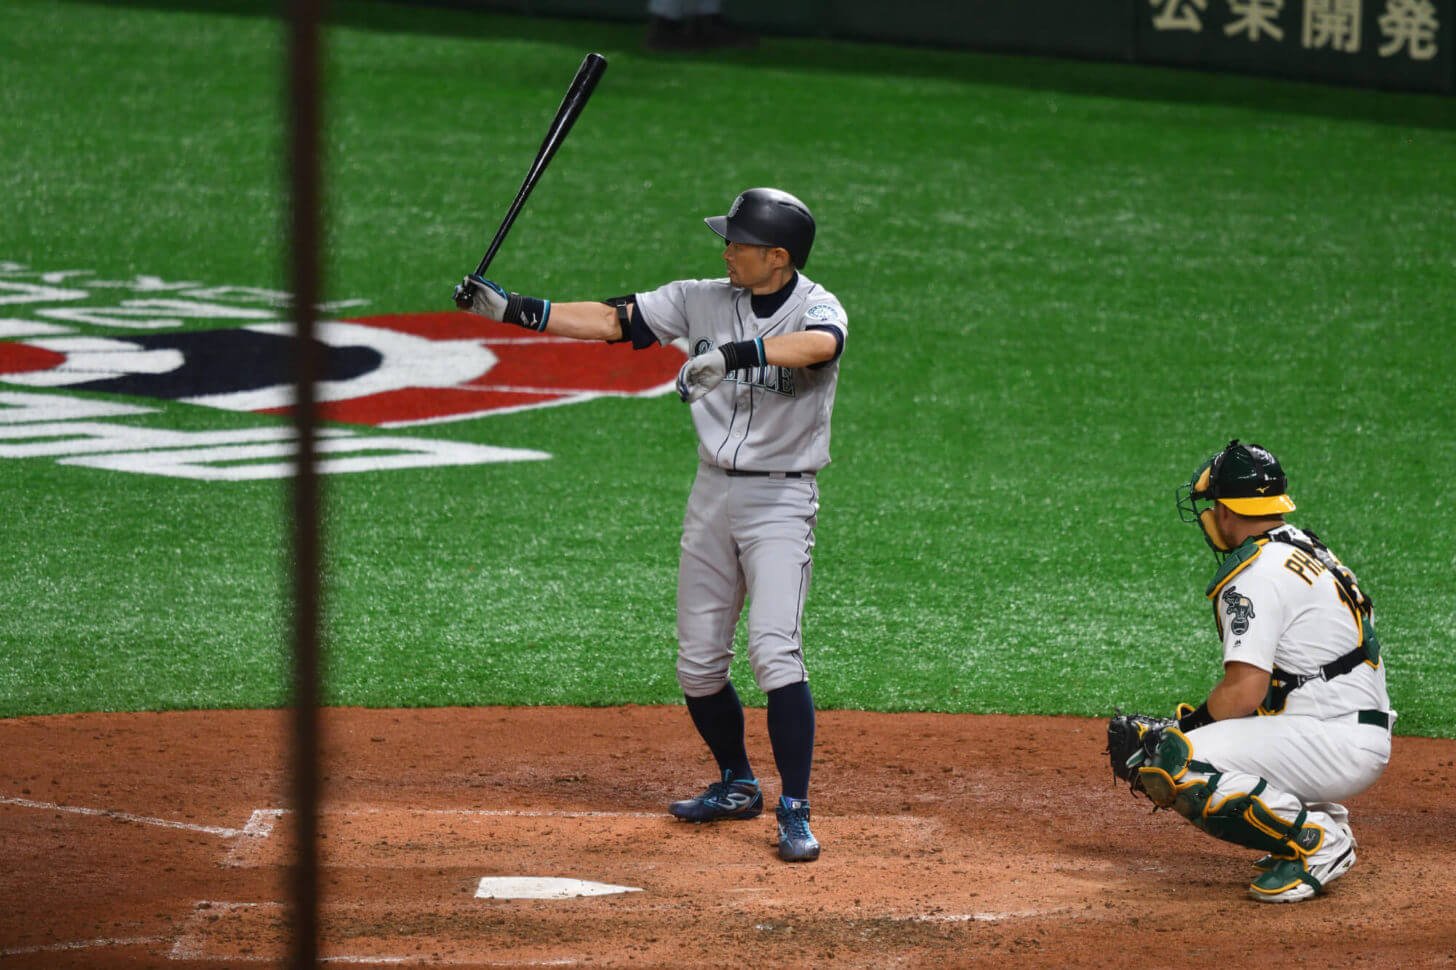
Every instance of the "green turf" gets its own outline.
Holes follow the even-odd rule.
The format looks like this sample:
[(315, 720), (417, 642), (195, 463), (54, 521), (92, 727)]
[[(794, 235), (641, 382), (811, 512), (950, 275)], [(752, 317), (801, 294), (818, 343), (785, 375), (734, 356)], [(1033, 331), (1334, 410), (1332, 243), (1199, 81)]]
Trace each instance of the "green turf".
[[(1195, 530), (1176, 521), (1173, 487), (1232, 434), (1265, 443), (1284, 460), (1299, 513), (1356, 568), (1375, 599), (1400, 732), (1454, 737), (1456, 427), (1448, 386), (1456, 293), (1451, 256), (1451, 100), (1130, 67), (770, 38), (759, 51), (693, 59), (642, 55), (639, 28), (337, 2), (328, 58), (329, 298), (368, 298), (367, 313), (437, 311), (493, 233), (583, 52), (603, 50), (612, 67), (492, 268), (508, 287), (560, 299), (601, 298), (685, 276), (719, 275), (718, 246), (700, 221), (749, 185), (780, 184), (809, 201), (822, 226), (809, 273), (840, 296), (850, 315), (805, 631), (815, 701), (827, 707), (1094, 714), (1200, 700), (1219, 672), (1205, 585), (1215, 565)], [(676, 399), (612, 400), (414, 430), (414, 435), (552, 451), (552, 462), (340, 476), (327, 481), (329, 701), (370, 705), (675, 702), (673, 587), (679, 524), (694, 465), (691, 424)], [(281, 27), (245, 2), (214, 10), (26, 2), (0, 12), (0, 184), (11, 204), (0, 230), (0, 261), (275, 288), (282, 280)], [(280, 483), (207, 485), (23, 460), (0, 460), (0, 715), (76, 710), (275, 705), (286, 702), (286, 490)], [(256, 418), (176, 404), (133, 422), (200, 429), (257, 425)]]

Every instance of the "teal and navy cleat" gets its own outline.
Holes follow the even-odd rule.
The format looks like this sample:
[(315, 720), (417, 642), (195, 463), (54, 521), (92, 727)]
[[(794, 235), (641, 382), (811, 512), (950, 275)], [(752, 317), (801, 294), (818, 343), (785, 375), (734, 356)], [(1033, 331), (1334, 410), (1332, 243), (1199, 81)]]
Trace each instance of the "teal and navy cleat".
[(669, 807), (670, 813), (680, 819), (696, 822), (753, 819), (762, 813), (763, 801), (758, 781), (751, 779), (732, 779), (730, 771), (725, 770), (721, 781), (710, 784), (704, 793), (694, 798), (673, 802)]
[(781, 797), (776, 811), (779, 839), (778, 851), (781, 859), (791, 862), (815, 861), (820, 855), (820, 845), (809, 828), (810, 810), (807, 800)]

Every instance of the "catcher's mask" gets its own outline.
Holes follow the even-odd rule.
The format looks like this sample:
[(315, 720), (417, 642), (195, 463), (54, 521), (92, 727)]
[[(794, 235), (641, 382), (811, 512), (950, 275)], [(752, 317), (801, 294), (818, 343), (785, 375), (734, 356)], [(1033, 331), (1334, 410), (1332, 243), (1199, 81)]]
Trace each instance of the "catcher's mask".
[(1281, 515), (1297, 508), (1287, 493), (1287, 479), (1277, 459), (1267, 450), (1256, 444), (1243, 444), (1234, 438), (1223, 450), (1200, 465), (1187, 483), (1177, 488), (1177, 505), (1182, 521), (1199, 524), (1210, 547), (1220, 556), (1233, 548), (1217, 527), (1214, 506), (1217, 502), (1238, 515), (1257, 517)]

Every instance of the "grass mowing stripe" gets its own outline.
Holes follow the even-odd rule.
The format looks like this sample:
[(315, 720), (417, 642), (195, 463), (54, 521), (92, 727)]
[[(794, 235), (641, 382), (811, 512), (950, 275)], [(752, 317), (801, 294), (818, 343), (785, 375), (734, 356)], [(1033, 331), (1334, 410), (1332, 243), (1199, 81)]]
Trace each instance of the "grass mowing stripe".
[[(599, 298), (686, 275), (718, 275), (718, 242), (700, 223), (749, 184), (783, 184), (813, 205), (822, 228), (809, 271), (844, 299), (850, 320), (805, 633), (816, 701), (832, 707), (1103, 714), (1114, 704), (1157, 711), (1202, 696), (1218, 671), (1204, 587), (1214, 562), (1172, 511), (1172, 487), (1232, 434), (1267, 444), (1285, 461), (1299, 513), (1355, 567), (1376, 598), (1401, 732), (1456, 735), (1451, 667), (1456, 595), (1449, 587), (1456, 434), (1443, 370), (1454, 292), (1445, 235), (1456, 207), (1441, 174), (1453, 147), (1450, 100), (1128, 67), (768, 38), (759, 52), (689, 59), (641, 55), (637, 28), (341, 2), (329, 38), (329, 297), (368, 299), (361, 314), (444, 310), (451, 282), (478, 259), (584, 49), (605, 50), (613, 66), (493, 267), (507, 287), (559, 299)], [(409, 430), (413, 436), (551, 451), (552, 462), (343, 476), (328, 481), (330, 701), (355, 704), (675, 702), (673, 609), (678, 526), (694, 467), (692, 430), (680, 404), (625, 398)], [(38, 267), (276, 287), (280, 269), (279, 25), (246, 3), (210, 10), (20, 2), (1, 41), (6, 152), (0, 180), (22, 204), (0, 232), (0, 258)], [(284, 698), (285, 493), (277, 483), (211, 485), (115, 474), (29, 459), (0, 462), (0, 603), (0, 712), (274, 705)], [(241, 426), (239, 415), (148, 401), (163, 413), (129, 422), (200, 430)], [(739, 653), (735, 675), (750, 703), (762, 703)]]

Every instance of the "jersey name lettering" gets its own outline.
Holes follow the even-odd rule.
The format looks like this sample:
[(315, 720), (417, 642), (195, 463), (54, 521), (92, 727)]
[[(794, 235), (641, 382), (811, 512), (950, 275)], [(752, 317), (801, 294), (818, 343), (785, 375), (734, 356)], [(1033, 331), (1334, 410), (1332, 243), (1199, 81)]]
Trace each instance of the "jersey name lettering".
[(1313, 585), (1314, 580), (1325, 571), (1326, 567), (1316, 559), (1308, 555), (1301, 550), (1295, 550), (1284, 563), (1284, 567), (1297, 575), (1309, 585)]
[(728, 375), (727, 380), (741, 384), (747, 384), (790, 397), (795, 397), (795, 383), (793, 369), (767, 365), (747, 371), (738, 371)]

